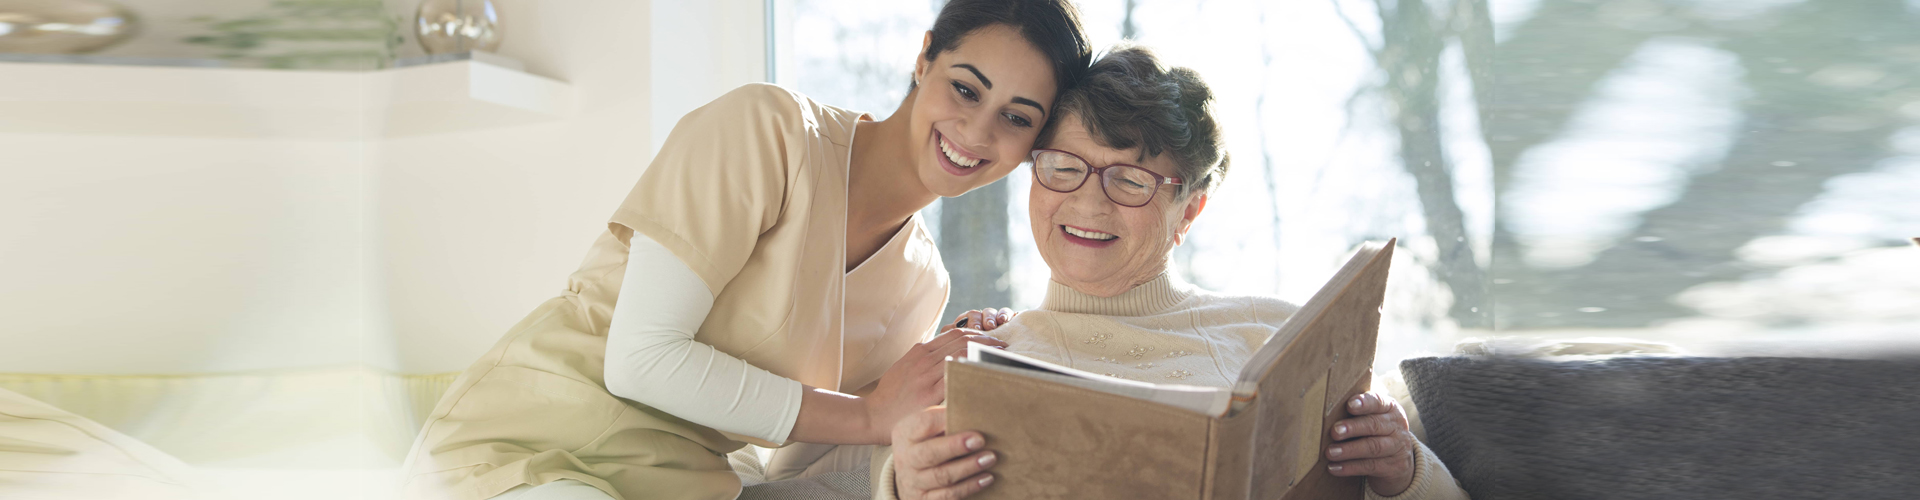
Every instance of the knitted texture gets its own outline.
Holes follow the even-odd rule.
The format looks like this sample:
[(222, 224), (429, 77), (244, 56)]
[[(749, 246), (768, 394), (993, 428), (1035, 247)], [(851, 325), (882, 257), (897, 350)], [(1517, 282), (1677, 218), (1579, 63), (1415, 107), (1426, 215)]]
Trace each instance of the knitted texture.
[(1240, 368), (1279, 326), (1299, 308), (1293, 304), (1270, 297), (1221, 295), (1202, 291), (1165, 273), (1152, 280), (1114, 297), (1098, 297), (1082, 293), (1058, 283), (1051, 283), (1041, 309), (1024, 312), (989, 334), (1010, 343), (1008, 350), (1081, 370), (1150, 383), (1227, 387), (1238, 379)]
[(1474, 499), (1709, 499), (1910, 498), (1920, 491), (1920, 360), (1855, 360), (1808, 358), (1616, 358), (1597, 361), (1546, 361), (1503, 358), (1446, 357), (1409, 359), (1400, 364), (1425, 426), (1429, 445)]

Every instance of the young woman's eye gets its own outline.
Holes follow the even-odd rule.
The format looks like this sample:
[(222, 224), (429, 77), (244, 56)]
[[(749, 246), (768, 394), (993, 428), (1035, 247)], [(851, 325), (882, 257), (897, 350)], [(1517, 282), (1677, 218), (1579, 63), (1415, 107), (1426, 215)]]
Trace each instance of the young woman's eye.
[(979, 99), (978, 95), (970, 88), (958, 82), (953, 82), (952, 84), (956, 92), (969, 101), (977, 102)]
[(1033, 126), (1032, 125), (1031, 121), (1024, 117), (1016, 114), (1008, 113), (1004, 115), (1004, 116), (1017, 127), (1025, 128)]

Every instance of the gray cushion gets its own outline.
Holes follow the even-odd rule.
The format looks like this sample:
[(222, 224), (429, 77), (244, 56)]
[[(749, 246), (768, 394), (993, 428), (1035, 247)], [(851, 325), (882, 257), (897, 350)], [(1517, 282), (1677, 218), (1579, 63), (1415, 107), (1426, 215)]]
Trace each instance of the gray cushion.
[(1400, 365), (1426, 430), (1429, 445), (1475, 500), (1532, 499), (1697, 499), (1920, 498), (1920, 361), (1769, 358), (1630, 357), (1591, 361), (1549, 361), (1480, 357), (1444, 357), (1408, 359)]

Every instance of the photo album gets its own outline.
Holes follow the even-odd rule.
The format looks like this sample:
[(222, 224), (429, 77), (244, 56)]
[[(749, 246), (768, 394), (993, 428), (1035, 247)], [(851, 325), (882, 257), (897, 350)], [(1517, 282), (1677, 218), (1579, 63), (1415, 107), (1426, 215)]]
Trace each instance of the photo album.
[(984, 499), (1109, 498), (1231, 499), (1362, 498), (1362, 479), (1330, 476), (1323, 454), (1331, 425), (1347, 416), (1345, 400), (1368, 390), (1384, 291), (1395, 240), (1365, 243), (1330, 280), (1267, 340), (1241, 370), (1233, 388), (1139, 382), (1091, 373), (992, 348), (971, 345), (966, 359), (947, 364), (948, 432), (981, 431), (1000, 460), (995, 486), (976, 494)]

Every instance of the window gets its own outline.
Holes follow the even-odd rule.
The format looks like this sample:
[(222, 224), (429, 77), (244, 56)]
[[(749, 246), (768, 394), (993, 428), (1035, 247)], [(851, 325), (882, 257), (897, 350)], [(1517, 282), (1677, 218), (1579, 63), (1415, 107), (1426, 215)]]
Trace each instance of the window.
[[(1391, 12), (1364, 1), (1320, 2), (1116, 0), (1080, 2), (1084, 22), (1098, 51), (1126, 37), (1153, 48), (1167, 64), (1195, 68), (1214, 90), (1234, 163), (1174, 259), (1177, 273), (1203, 288), (1223, 293), (1276, 295), (1304, 303), (1360, 241), (1400, 237), (1378, 357), (1384, 365), (1419, 351), (1445, 351), (1462, 332), (1490, 327), (1487, 267), (1493, 220), (1493, 191), (1489, 155), (1479, 130), (1475, 86), (1458, 31), (1437, 31), (1418, 21), (1453, 15), (1450, 9)], [(780, 81), (819, 100), (885, 115), (899, 104), (923, 32), (930, 27), (940, 2), (794, 0), (780, 3), (793, 38), (782, 56)], [(1000, 183), (929, 208), (930, 221), (975, 197), (998, 196), (1007, 221), (997, 237), (939, 238), (956, 286), (948, 317), (962, 310), (989, 306), (1036, 307), (1050, 275), (1035, 249), (1025, 212), (1030, 179), (1023, 168)], [(1005, 267), (955, 262), (960, 244), (968, 255), (1005, 255)], [(966, 302), (999, 293), (1004, 303)], [(1387, 52), (1404, 56), (1381, 60)]]

